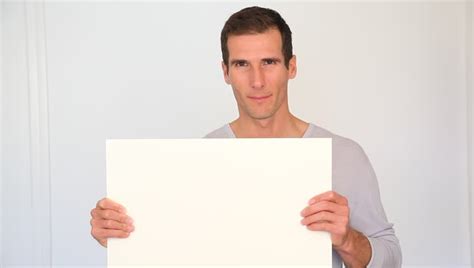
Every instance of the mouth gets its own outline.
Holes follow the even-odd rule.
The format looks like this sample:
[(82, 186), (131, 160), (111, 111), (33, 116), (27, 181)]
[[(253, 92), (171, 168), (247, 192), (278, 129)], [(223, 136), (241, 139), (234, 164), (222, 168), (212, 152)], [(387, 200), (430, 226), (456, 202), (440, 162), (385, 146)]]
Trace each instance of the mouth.
[(248, 98), (254, 100), (258, 101), (262, 101), (271, 97), (273, 95), (271, 94), (267, 95), (259, 96), (248, 96)]

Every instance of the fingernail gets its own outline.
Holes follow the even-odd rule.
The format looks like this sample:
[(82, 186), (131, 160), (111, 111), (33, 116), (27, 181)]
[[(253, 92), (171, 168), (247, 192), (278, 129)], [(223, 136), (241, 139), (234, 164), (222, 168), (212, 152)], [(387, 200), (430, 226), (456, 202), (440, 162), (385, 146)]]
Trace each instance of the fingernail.
[(314, 204), (315, 202), (314, 198), (313, 200), (312, 198), (309, 202), (310, 205)]

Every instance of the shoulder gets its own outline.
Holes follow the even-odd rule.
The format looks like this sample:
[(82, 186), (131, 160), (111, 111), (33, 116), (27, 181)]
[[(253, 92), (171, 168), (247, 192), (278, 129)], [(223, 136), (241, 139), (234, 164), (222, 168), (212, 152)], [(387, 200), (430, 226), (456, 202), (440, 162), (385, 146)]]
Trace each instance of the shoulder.
[(204, 138), (235, 138), (235, 136), (232, 131), (229, 125), (230, 124), (225, 124), (225, 125), (211, 132), (204, 136)]
[(351, 209), (354, 209), (366, 206), (373, 200), (378, 200), (379, 192), (377, 178), (374, 170), (366, 154), (361, 146), (355, 141), (351, 139), (337, 135), (327, 130), (316, 126), (314, 130), (315, 135), (312, 137), (317, 137), (332, 138), (333, 180), (333, 189), (337, 192), (348, 198)]
[(358, 189), (360, 187), (372, 188), (372, 185), (376, 185), (376, 176), (369, 159), (362, 147), (354, 140), (338, 135), (318, 126), (312, 125), (312, 132), (310, 137), (327, 138), (332, 138), (333, 181), (333, 188), (337, 191), (343, 193), (349, 197), (353, 198), (355, 194), (354, 189)]
[(333, 152), (336, 154), (341, 153), (347, 156), (353, 154), (358, 155), (362, 154), (365, 155), (365, 154), (361, 146), (355, 141), (349, 138), (338, 135), (326, 129), (311, 123), (307, 135), (304, 137), (311, 138), (331, 138), (333, 146)]

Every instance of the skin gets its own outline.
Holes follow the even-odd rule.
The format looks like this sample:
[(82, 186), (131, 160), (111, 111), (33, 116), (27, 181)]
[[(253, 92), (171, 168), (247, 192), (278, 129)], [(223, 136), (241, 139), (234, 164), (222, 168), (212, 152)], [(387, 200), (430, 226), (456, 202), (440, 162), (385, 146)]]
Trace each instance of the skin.
[[(222, 64), (222, 68), (225, 82), (231, 86), (236, 100), (239, 112), (239, 117), (229, 125), (238, 138), (251, 138), (302, 137), (309, 124), (291, 114), (288, 105), (288, 81), (296, 76), (297, 69), (295, 55), (290, 60), (287, 68), (284, 63), (281, 35), (277, 29), (270, 29), (264, 33), (230, 36), (227, 43), (229, 50), (229, 65)], [(371, 248), (367, 237), (350, 227), (349, 222), (350, 213), (347, 199), (332, 190), (315, 196), (309, 200), (308, 204), (301, 212), (301, 224), (311, 231), (325, 231), (330, 233), (333, 247), (339, 254), (347, 267), (366, 267), (371, 257)], [(91, 234), (102, 246), (107, 247), (107, 238), (127, 238), (134, 229), (133, 220), (128, 216), (123, 206), (105, 197), (97, 203), (96, 207), (91, 212)]]
[(302, 210), (300, 214), (303, 218), (300, 223), (312, 231), (325, 231), (330, 233), (333, 248), (339, 253), (346, 267), (366, 267), (370, 260), (371, 256), (371, 247), (367, 237), (349, 226), (349, 218), (350, 212), (347, 199), (343, 196), (333, 191), (330, 191), (317, 195), (310, 199), (307, 206)]
[(91, 234), (102, 246), (107, 247), (107, 238), (127, 238), (134, 230), (133, 219), (127, 215), (125, 207), (107, 198), (103, 198), (97, 202), (96, 206), (90, 213), (92, 218), (90, 222), (91, 226)]
[(225, 81), (232, 87), (239, 111), (239, 118), (229, 124), (238, 138), (302, 137), (309, 124), (292, 115), (289, 110), (288, 103), (288, 80), (294, 78), (297, 72), (295, 55), (290, 59), (288, 69), (284, 63), (284, 58), (281, 47), (282, 43), (281, 36), (278, 30), (272, 29), (264, 33), (233, 36), (229, 37), (227, 43), (229, 51), (229, 65), (221, 64)]

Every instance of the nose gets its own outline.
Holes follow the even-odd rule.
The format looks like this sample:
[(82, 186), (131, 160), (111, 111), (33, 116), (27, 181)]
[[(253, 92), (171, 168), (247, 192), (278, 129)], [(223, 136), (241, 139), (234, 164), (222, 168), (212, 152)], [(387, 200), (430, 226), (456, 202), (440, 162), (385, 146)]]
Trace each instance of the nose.
[(264, 72), (262, 71), (260, 66), (253, 68), (251, 76), (251, 84), (252, 88), (256, 89), (260, 89), (264, 87), (265, 85)]

